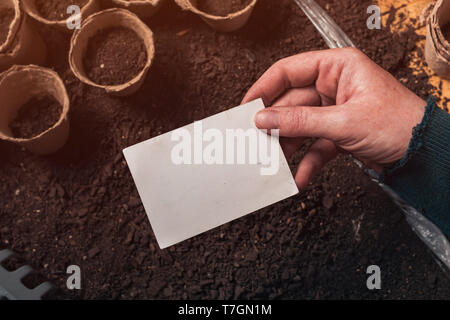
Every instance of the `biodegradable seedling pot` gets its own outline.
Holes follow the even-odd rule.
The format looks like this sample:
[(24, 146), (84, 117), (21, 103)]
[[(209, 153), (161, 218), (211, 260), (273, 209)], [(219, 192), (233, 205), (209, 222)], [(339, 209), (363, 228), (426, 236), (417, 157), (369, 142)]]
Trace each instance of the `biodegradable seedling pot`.
[(425, 50), (425, 58), (428, 64), (436, 74), (442, 77), (450, 79), (450, 44), (444, 36), (441, 29), (445, 25), (450, 22), (450, 2), (448, 1), (438, 0), (430, 14), (426, 19), (427, 23), (426, 28), (427, 32)]
[[(21, 7), (13, 6), (16, 10), (15, 18), (10, 27), (8, 37), (12, 41), (6, 40), (0, 52), (0, 72), (5, 70), (16, 64), (18, 65), (23, 64), (43, 64), (45, 61), (47, 53), (47, 48), (40, 35), (34, 30), (30, 24), (27, 16)], [(16, 4), (16, 2), (4, 1), (0, 2), (0, 7), (12, 3)]]
[(184, 10), (188, 10), (198, 15), (210, 26), (214, 29), (218, 31), (225, 32), (230, 32), (235, 31), (243, 27), (247, 22), (258, 0), (253, 0), (247, 7), (237, 12), (231, 13), (226, 16), (218, 16), (209, 14), (198, 9), (198, 0), (175, 0), (178, 5)]
[(153, 15), (158, 11), (162, 4), (164, 0), (107, 0), (111, 6), (122, 8), (130, 11), (143, 18), (151, 17)]
[[(14, 143), (24, 147), (34, 153), (43, 155), (52, 153), (58, 150), (66, 143), (69, 132), (69, 122), (68, 115), (70, 104), (68, 95), (63, 82), (56, 72), (49, 69), (33, 65), (26, 66), (14, 66), (0, 75), (0, 139)], [(15, 119), (21, 107), (32, 99), (42, 95), (49, 95), (55, 98), (63, 108), (59, 120), (54, 125), (38, 135), (29, 139), (20, 139), (14, 137), (9, 126), (11, 122)]]
[[(36, 0), (22, 0), (23, 6), (26, 13), (34, 19), (43, 24), (46, 25), (58, 27), (69, 32), (74, 31), (67, 27), (67, 19), (69, 16), (65, 19), (59, 20), (50, 20), (42, 16), (37, 7), (36, 6)], [(91, 14), (100, 10), (99, 0), (89, 0), (81, 9), (81, 18), (83, 22), (87, 17)]]
[[(149, 70), (152, 63), (155, 52), (153, 33), (137, 16), (128, 10), (113, 8), (92, 15), (83, 23), (82, 28), (76, 31), (72, 36), (69, 57), (70, 68), (79, 80), (94, 87), (103, 88), (107, 93), (118, 96), (124, 96), (133, 94), (141, 87)], [(131, 80), (125, 83), (117, 85), (103, 85), (95, 83), (88, 77), (83, 64), (90, 38), (96, 35), (98, 32), (113, 27), (123, 27), (133, 30), (141, 39), (144, 44), (147, 51), (147, 60), (145, 65), (139, 74)]]
[(9, 30), (6, 36), (5, 40), (0, 43), (0, 53), (8, 50), (11, 46), (15, 39), (17, 33), (20, 27), (23, 17), (23, 13), (20, 6), (19, 0), (4, 0), (0, 2), (0, 11), (7, 9), (12, 9), (15, 15), (9, 26)]

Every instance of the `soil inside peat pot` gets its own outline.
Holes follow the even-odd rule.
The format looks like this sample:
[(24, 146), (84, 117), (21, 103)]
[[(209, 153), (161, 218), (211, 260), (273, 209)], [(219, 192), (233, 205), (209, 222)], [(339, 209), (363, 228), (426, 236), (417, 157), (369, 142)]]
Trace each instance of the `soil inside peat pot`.
[(212, 15), (219, 16), (226, 16), (229, 14), (237, 12), (244, 9), (253, 1), (251, 0), (199, 0), (198, 3), (197, 8), (202, 11)]
[(81, 8), (88, 3), (88, 0), (36, 0), (35, 4), (38, 11), (43, 18), (53, 21), (57, 21), (62, 20), (67, 16), (67, 8), (71, 5), (76, 5)]
[(147, 59), (147, 53), (144, 43), (133, 30), (123, 27), (115, 27), (100, 31), (89, 40), (88, 46), (84, 63), (85, 71), (91, 81), (101, 85), (118, 85), (126, 83), (136, 77), (142, 70), (145, 66)]
[(4, 10), (0, 10), (0, 44), (2, 44), (7, 38), (11, 24), (14, 19), (15, 15), (15, 11), (12, 9), (2, 9)]
[(441, 29), (443, 35), (445, 39), (449, 42), (450, 42), (450, 23), (448, 23), (444, 25)]
[(21, 107), (16, 118), (10, 124), (10, 128), (15, 138), (28, 139), (33, 138), (53, 126), (59, 120), (62, 110), (62, 106), (54, 97), (47, 95), (33, 98)]

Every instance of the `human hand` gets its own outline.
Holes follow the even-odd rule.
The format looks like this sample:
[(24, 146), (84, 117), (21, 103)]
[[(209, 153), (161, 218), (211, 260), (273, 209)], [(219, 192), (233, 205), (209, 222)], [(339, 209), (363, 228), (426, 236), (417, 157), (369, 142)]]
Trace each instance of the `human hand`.
[(300, 147), (307, 137), (319, 138), (310, 148), (299, 165), (295, 179), (299, 189), (304, 188), (321, 169), (340, 152), (348, 152), (371, 168), (379, 171), (401, 159), (407, 151), (412, 134), (412, 130), (423, 118), (426, 102), (402, 85), (391, 75), (358, 50), (353, 48), (317, 51), (305, 53), (280, 60), (267, 70), (246, 94), (243, 104), (261, 97), (267, 106), (273, 106), (258, 113), (255, 118), (256, 126), (261, 129), (279, 129), (280, 139), (284, 152), (288, 158)]

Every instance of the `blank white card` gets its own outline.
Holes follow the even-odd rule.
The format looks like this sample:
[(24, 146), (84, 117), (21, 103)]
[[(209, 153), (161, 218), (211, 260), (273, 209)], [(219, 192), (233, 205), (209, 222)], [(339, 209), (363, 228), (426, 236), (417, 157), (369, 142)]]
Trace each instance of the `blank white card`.
[(297, 194), (298, 190), (276, 135), (269, 135), (255, 128), (254, 115), (265, 107), (260, 99), (226, 111), (130, 147), (123, 151), (160, 248), (165, 248)]

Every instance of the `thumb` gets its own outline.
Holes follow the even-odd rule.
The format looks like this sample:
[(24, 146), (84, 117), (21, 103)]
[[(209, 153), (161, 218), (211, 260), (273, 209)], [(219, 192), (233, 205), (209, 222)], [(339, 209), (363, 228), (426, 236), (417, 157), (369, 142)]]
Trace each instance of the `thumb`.
[(347, 124), (345, 108), (338, 106), (332, 106), (328, 107), (271, 107), (258, 112), (255, 117), (256, 126), (260, 129), (279, 129), (279, 135), (285, 137), (315, 137), (328, 139), (334, 141), (345, 137), (344, 135), (346, 130)]

